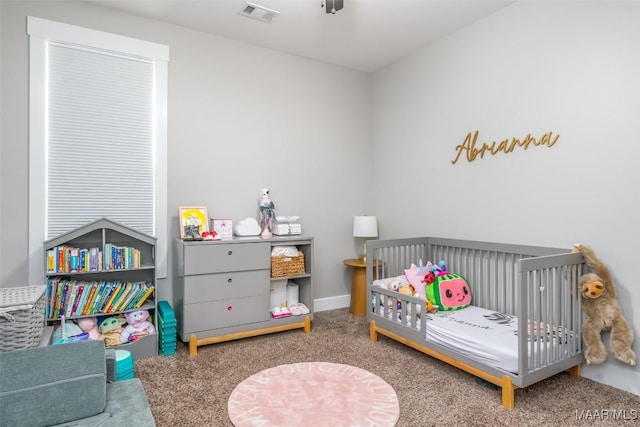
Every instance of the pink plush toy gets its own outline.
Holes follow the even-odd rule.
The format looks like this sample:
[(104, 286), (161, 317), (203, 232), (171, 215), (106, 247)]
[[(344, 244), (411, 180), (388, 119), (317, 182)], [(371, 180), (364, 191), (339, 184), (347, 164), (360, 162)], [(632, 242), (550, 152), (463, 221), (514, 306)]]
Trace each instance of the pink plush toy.
[(153, 324), (147, 320), (149, 317), (149, 312), (146, 310), (139, 310), (127, 313), (126, 312), (125, 317), (127, 321), (127, 325), (121, 333), (120, 338), (122, 343), (134, 342), (135, 341), (142, 336), (156, 333), (156, 330)]
[(94, 339), (96, 340), (101, 339), (101, 335), (97, 323), (97, 317), (87, 317), (85, 318), (81, 318), (77, 319), (77, 324), (80, 329), (85, 332), (88, 332), (90, 339)]

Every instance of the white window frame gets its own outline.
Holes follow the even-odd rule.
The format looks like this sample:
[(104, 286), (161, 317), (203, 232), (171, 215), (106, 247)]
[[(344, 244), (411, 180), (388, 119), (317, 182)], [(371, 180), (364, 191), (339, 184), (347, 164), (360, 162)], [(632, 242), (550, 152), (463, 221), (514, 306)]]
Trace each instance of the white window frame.
[(168, 232), (167, 207), (167, 98), (169, 47), (164, 45), (57, 22), (29, 16), (27, 20), (27, 32), (29, 36), (30, 53), (29, 102), (30, 107), (29, 120), (29, 145), (30, 149), (29, 162), (29, 284), (45, 284), (43, 244), (46, 239), (46, 137), (46, 88), (47, 44), (51, 41), (62, 42), (131, 55), (150, 60), (155, 62), (156, 97), (154, 127), (155, 149), (155, 227), (157, 240), (156, 253), (156, 274), (158, 278), (167, 278)]

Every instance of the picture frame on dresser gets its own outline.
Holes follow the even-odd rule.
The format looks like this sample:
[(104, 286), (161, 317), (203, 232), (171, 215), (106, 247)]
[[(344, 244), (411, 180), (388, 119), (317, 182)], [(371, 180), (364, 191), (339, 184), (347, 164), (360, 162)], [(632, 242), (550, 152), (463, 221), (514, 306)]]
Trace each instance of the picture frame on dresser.
[(211, 224), (212, 230), (216, 232), (218, 236), (225, 239), (233, 237), (233, 222), (231, 219), (217, 218), (211, 218)]
[(184, 239), (186, 233), (187, 227), (198, 226), (197, 230), (199, 234), (210, 231), (209, 230), (207, 207), (203, 206), (180, 206), (178, 215), (180, 234), (181, 239)]

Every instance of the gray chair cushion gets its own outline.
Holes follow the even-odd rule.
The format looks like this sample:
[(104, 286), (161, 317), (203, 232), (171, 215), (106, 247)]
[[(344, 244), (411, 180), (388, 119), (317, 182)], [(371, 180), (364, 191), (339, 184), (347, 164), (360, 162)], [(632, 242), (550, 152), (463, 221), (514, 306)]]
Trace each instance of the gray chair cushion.
[(106, 403), (106, 368), (104, 342), (97, 340), (56, 345), (0, 353), (0, 414), (0, 426), (22, 425), (26, 422), (31, 426), (42, 426), (62, 423), (99, 414), (104, 411)]

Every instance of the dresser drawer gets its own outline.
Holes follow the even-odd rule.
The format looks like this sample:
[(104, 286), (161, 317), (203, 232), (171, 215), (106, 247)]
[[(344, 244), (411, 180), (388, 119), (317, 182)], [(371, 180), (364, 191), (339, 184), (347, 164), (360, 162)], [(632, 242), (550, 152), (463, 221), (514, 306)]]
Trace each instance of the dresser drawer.
[(247, 270), (270, 269), (270, 244), (267, 242), (261, 243), (219, 244), (205, 244), (184, 246), (184, 275), (203, 274)]
[(186, 304), (245, 297), (269, 294), (270, 270), (253, 270), (248, 271), (208, 274), (188, 276), (184, 276), (184, 303)]
[(214, 301), (184, 305), (184, 337), (197, 332), (247, 324), (252, 323), (266, 321), (270, 319), (269, 303), (269, 295)]

